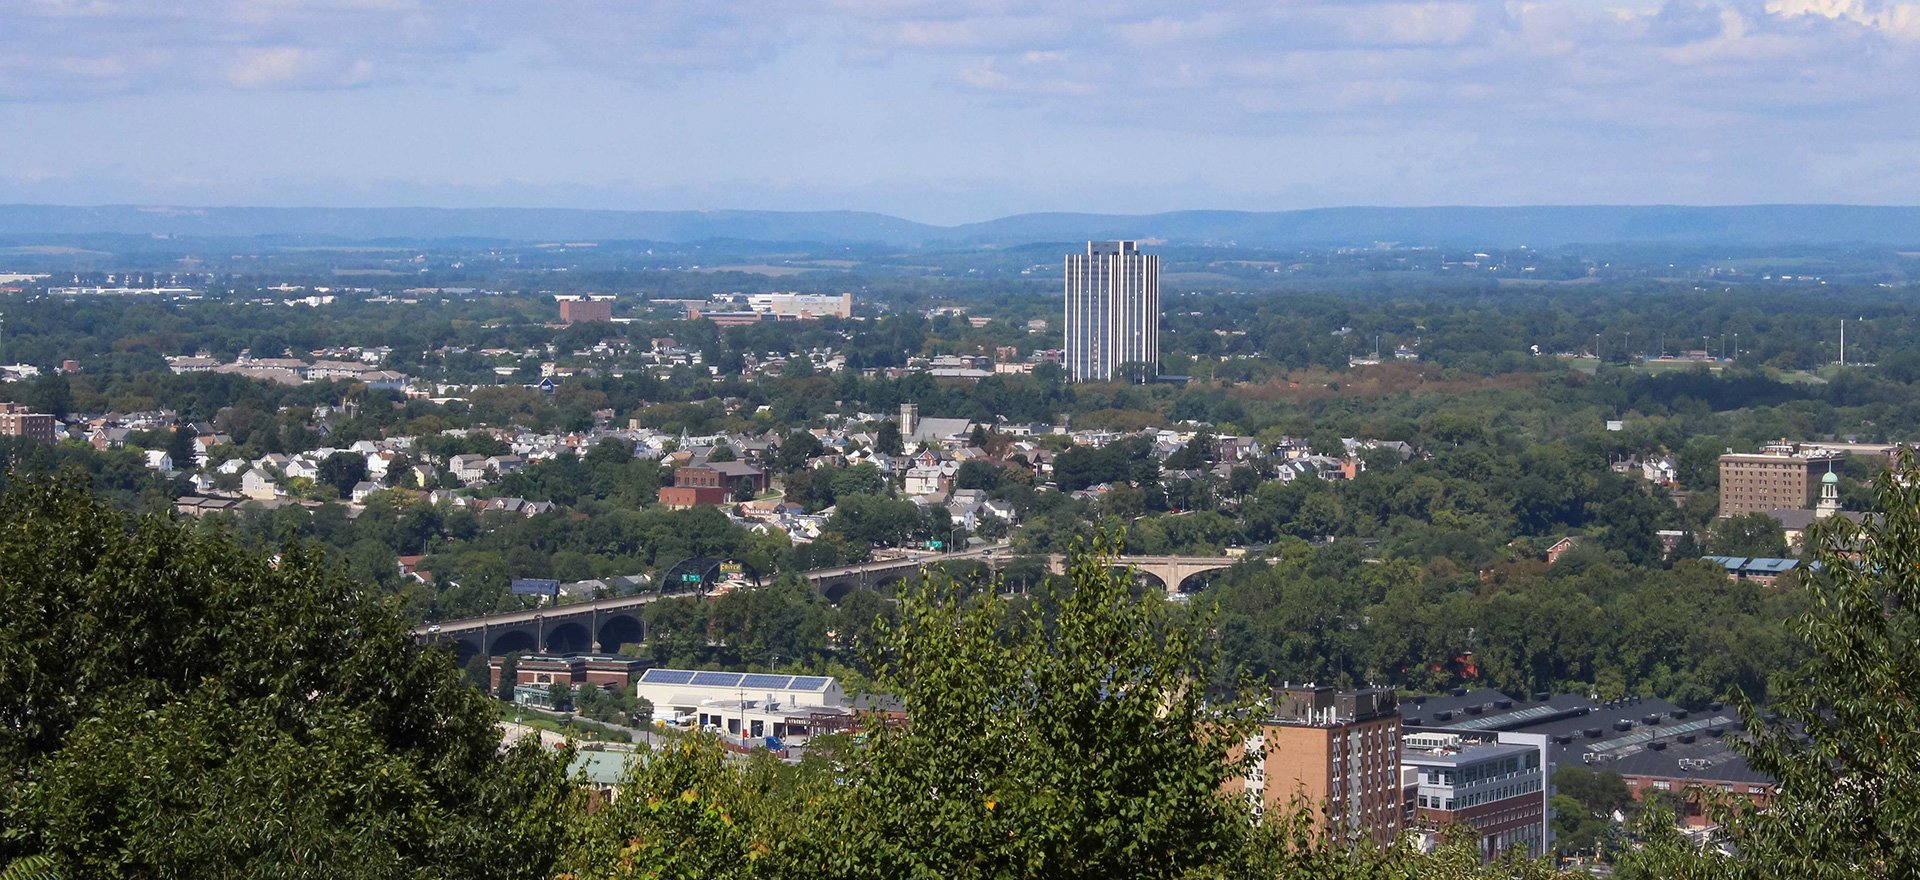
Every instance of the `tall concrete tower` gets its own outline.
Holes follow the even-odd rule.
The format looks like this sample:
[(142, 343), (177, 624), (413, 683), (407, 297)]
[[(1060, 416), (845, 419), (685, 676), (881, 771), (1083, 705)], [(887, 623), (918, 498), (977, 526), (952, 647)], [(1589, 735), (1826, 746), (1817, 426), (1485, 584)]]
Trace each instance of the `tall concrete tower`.
[(1160, 306), (1157, 257), (1140, 253), (1134, 241), (1089, 242), (1085, 253), (1068, 255), (1065, 260), (1064, 306), (1065, 328), (1064, 364), (1070, 381), (1109, 381), (1122, 375), (1122, 365), (1141, 363), (1146, 377), (1158, 376)]

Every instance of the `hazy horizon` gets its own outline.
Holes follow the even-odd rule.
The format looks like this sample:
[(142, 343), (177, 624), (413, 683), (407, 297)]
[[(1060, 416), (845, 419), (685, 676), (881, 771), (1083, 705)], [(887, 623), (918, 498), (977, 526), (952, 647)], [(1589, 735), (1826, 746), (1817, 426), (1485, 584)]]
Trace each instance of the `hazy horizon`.
[(104, 201), (90, 203), (0, 202), (0, 209), (26, 208), (30, 209), (95, 210), (122, 209), (159, 212), (230, 211), (264, 210), (277, 211), (326, 211), (575, 212), (725, 214), (869, 214), (936, 228), (952, 228), (1031, 216), (1080, 215), (1095, 217), (1151, 217), (1187, 214), (1293, 214), (1342, 211), (1523, 210), (1563, 210), (1668, 209), (1691, 210), (1792, 209), (1920, 209), (1920, 200), (1911, 203), (1765, 202), (1726, 204), (1659, 202), (1640, 203), (1408, 204), (1329, 204), (1297, 208), (1243, 209), (1206, 206), (1178, 207), (1148, 212), (1096, 211), (1069, 208), (1022, 211), (941, 221), (924, 219), (911, 213), (828, 206), (813, 208), (767, 208), (744, 205), (728, 205), (704, 208), (596, 207), (572, 205), (494, 204), (457, 205), (413, 203), (377, 204), (277, 204)]

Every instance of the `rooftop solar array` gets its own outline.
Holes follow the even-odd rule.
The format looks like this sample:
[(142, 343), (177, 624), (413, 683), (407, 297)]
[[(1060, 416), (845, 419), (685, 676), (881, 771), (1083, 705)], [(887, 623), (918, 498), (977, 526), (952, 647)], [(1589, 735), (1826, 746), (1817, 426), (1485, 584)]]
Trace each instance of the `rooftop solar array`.
[(795, 676), (772, 674), (698, 671), (654, 668), (643, 673), (641, 681), (645, 683), (679, 685), (760, 691), (784, 690), (805, 691), (821, 691), (827, 689), (833, 681), (832, 677), (812, 676)]
[(1684, 733), (1697, 732), (1716, 726), (1728, 728), (1735, 723), (1731, 718), (1720, 715), (1709, 719), (1702, 719), (1661, 727), (1640, 727), (1633, 731), (1614, 738), (1587, 745), (1586, 750), (1592, 752), (1607, 752), (1647, 743), (1657, 739), (1674, 737)]

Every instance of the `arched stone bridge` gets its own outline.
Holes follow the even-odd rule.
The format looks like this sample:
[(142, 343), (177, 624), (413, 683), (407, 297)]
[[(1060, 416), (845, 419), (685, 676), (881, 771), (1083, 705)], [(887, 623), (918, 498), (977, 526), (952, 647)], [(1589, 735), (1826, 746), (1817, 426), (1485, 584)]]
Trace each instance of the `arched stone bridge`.
[[(548, 653), (615, 653), (622, 645), (646, 641), (645, 606), (664, 598), (680, 598), (695, 594), (649, 592), (577, 603), (426, 624), (415, 628), (413, 633), (424, 642), (456, 642), (459, 663), (464, 666), (473, 655), (494, 656), (517, 652)], [(874, 561), (858, 565), (809, 571), (803, 575), (823, 596), (835, 603), (855, 589), (877, 589), (911, 578), (930, 565), (954, 562), (980, 562), (997, 571), (1016, 558), (1004, 543), (963, 552)], [(1172, 594), (1185, 592), (1193, 576), (1223, 570), (1243, 560), (1239, 557), (1129, 556), (1113, 559), (1114, 564), (1155, 579)], [(1050, 571), (1060, 573), (1065, 562), (1062, 555), (1045, 556)]]

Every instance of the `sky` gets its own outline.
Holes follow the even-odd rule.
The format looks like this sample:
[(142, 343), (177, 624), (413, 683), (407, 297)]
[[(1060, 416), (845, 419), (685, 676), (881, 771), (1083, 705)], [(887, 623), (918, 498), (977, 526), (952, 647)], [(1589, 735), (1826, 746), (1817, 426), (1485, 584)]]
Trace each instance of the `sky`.
[(557, 0), (0, 0), (0, 203), (872, 210), (942, 224), (1034, 211), (1282, 210), (1346, 205), (1691, 204), (1818, 203), (1920, 205), (1920, 3), (1885, 0), (1559, 0), (1152, 2), (1141, 0), (729, 0), (725, 2)]

